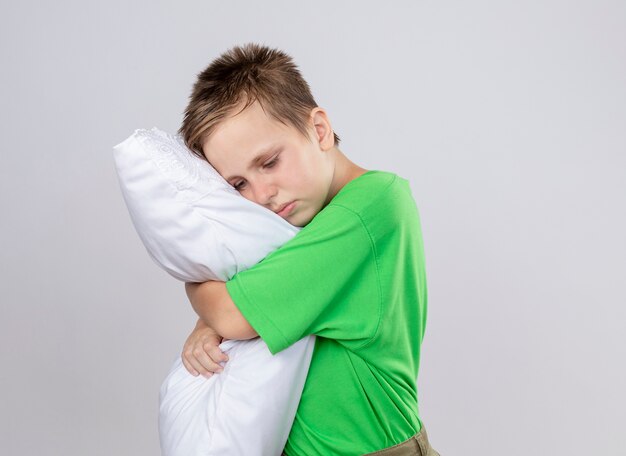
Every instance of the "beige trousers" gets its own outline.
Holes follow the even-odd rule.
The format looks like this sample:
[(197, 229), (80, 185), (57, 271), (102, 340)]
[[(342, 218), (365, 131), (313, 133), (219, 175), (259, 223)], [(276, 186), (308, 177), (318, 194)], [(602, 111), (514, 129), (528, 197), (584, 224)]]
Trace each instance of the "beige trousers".
[(426, 430), (424, 424), (419, 432), (405, 441), (391, 447), (366, 454), (365, 456), (375, 455), (376, 456), (440, 456), (440, 454), (432, 448), (428, 440)]
[[(427, 435), (426, 430), (424, 424), (419, 432), (405, 441), (391, 447), (363, 455), (368, 456), (372, 455), (379, 456), (440, 456), (440, 454), (431, 447)], [(281, 456), (286, 456), (284, 452)]]

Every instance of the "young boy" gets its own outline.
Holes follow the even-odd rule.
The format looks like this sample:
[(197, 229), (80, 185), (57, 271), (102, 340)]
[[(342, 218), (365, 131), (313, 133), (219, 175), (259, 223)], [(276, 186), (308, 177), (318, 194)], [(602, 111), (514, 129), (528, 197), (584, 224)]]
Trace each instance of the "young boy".
[(252, 43), (226, 51), (198, 75), (180, 131), (189, 149), (208, 162), (246, 198), (273, 211), (302, 230), (296, 236), (252, 268), (238, 273), (229, 282), (186, 283), (187, 295), (200, 320), (184, 347), (184, 364), (191, 374), (221, 372), (220, 362), (226, 359), (217, 346), (224, 339), (247, 339), (260, 336), (274, 355), (309, 334), (317, 335), (315, 350), (299, 406), (284, 452), (287, 456), (336, 455), (438, 455), (430, 446), (419, 414), (416, 382), (426, 318), (427, 289), (419, 215), (407, 181), (393, 173), (363, 169), (349, 160), (338, 148), (339, 140), (324, 109), (318, 107), (297, 67), (286, 53)]

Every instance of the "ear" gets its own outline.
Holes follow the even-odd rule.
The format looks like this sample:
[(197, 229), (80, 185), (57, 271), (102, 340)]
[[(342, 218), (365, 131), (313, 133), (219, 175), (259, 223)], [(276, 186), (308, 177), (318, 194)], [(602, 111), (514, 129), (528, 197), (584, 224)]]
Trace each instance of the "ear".
[(323, 108), (316, 107), (311, 111), (310, 118), (314, 127), (315, 137), (319, 144), (321, 149), (325, 151), (331, 149), (334, 145), (334, 133), (326, 112)]

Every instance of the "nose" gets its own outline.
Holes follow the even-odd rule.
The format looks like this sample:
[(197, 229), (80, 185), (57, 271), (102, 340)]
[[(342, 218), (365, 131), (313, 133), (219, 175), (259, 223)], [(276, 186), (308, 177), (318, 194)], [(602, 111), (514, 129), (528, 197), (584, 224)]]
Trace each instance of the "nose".
[(267, 182), (261, 179), (255, 183), (256, 184), (253, 189), (254, 199), (257, 203), (267, 207), (270, 207), (274, 201), (272, 200), (276, 195), (277, 191), (277, 187), (271, 182)]

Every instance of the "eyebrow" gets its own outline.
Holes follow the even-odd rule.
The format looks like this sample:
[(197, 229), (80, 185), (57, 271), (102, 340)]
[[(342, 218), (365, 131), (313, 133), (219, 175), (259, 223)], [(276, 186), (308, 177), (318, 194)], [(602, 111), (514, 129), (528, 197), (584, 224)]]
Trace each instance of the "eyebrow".
[[(271, 145), (263, 150), (253, 158), (249, 165), (248, 164), (247, 170), (249, 170), (255, 166), (266, 160), (270, 154), (274, 152), (278, 152), (282, 150), (283, 146), (279, 145)], [(239, 176), (234, 175), (227, 178), (226, 180), (229, 181)]]

